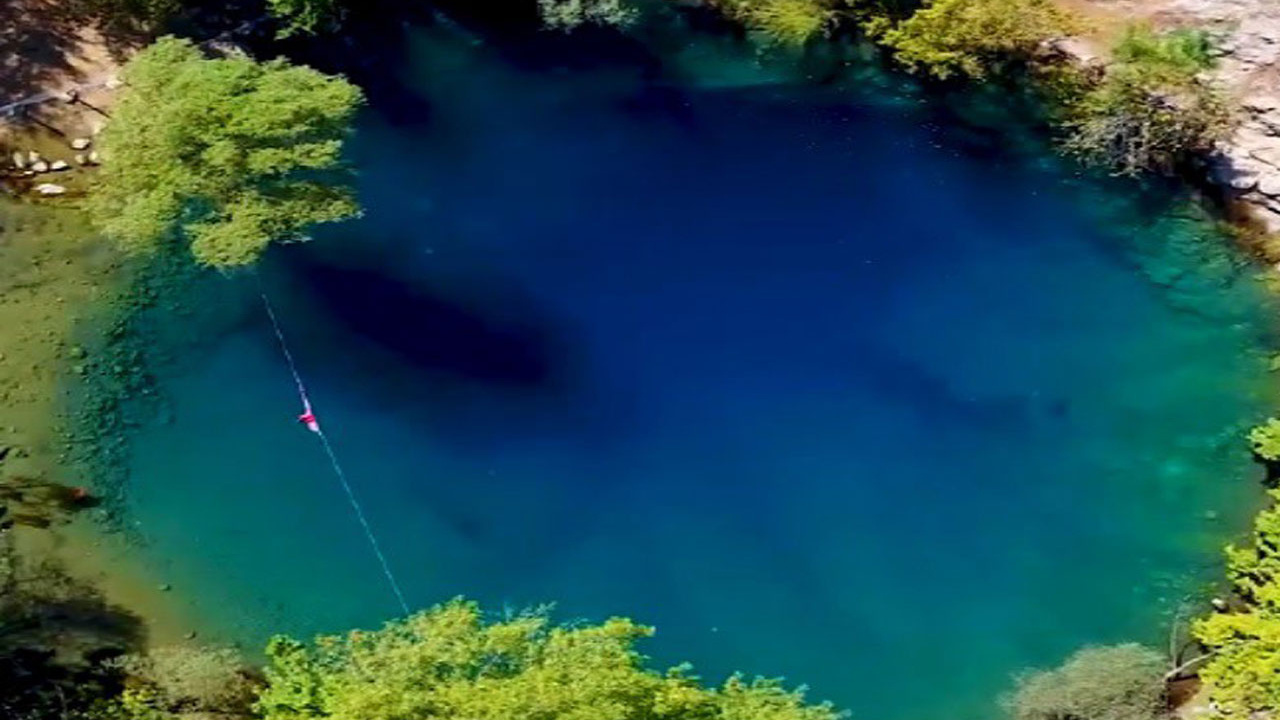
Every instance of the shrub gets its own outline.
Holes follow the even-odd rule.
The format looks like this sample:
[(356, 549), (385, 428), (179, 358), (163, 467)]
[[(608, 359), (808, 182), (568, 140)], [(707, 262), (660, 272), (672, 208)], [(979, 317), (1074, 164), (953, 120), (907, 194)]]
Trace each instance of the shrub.
[(1030, 673), (1019, 678), (1014, 693), (1004, 700), (1013, 720), (1150, 720), (1160, 714), (1164, 706), (1164, 660), (1158, 652), (1136, 644), (1083, 648), (1056, 669)]
[(959, 74), (980, 79), (1009, 62), (1025, 60), (1035, 54), (1046, 40), (1066, 34), (1073, 26), (1072, 20), (1050, 0), (935, 0), (883, 34), (882, 40), (909, 69), (945, 79)]
[(235, 651), (225, 648), (199, 647), (156, 648), (145, 655), (127, 655), (113, 661), (113, 665), (130, 678), (134, 690), (130, 698), (134, 705), (143, 705), (167, 712), (215, 712), (224, 713), (247, 712), (253, 698), (254, 686), (245, 673), (242, 660)]
[(1086, 162), (1111, 168), (1116, 174), (1135, 175), (1147, 170), (1171, 172), (1196, 154), (1209, 149), (1230, 130), (1231, 119), (1227, 107), (1215, 85), (1199, 76), (1212, 62), (1206, 34), (1179, 32), (1157, 35), (1144, 28), (1132, 28), (1113, 50), (1114, 60), (1097, 86), (1086, 93), (1070, 111), (1066, 149)]

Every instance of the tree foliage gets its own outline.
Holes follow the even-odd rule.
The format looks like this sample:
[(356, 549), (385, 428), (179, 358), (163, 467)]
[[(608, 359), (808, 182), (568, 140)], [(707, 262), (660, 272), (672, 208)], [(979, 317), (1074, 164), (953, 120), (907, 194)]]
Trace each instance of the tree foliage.
[(362, 95), (347, 81), (279, 60), (261, 63), (246, 58), (206, 59), (192, 43), (167, 36), (137, 55), (122, 71), (127, 87), (101, 140), (104, 164), (90, 207), (103, 232), (131, 251), (151, 251), (175, 236), (189, 241), (192, 254), (204, 265), (227, 267), (253, 263), (273, 240), (299, 240), (311, 225), (350, 218), (359, 212), (349, 183), (351, 174), (341, 159), (342, 145)]
[(926, 73), (941, 79), (962, 75), (980, 79), (1007, 63), (1028, 58), (1048, 39), (1066, 34), (1073, 26), (1072, 20), (1051, 0), (934, 0), (900, 23), (884, 32), (882, 40), (894, 53), (895, 57), (913, 71)]
[(1164, 660), (1158, 652), (1136, 644), (1085, 648), (1076, 652), (1062, 665), (1055, 669), (1030, 673), (1019, 678), (1015, 692), (1004, 700), (1013, 720), (1151, 720), (1160, 715), (1164, 705)]
[(668, 720), (833, 720), (838, 716), (829, 705), (806, 705), (801, 691), (787, 691), (774, 681), (731, 677), (720, 689), (703, 689), (685, 667), (672, 668), (662, 675), (645, 669), (633, 643), (652, 634), (652, 630), (617, 617), (595, 626), (552, 627), (543, 611), (487, 624), (474, 604), (456, 600), (373, 631), (321, 637), (309, 645), (284, 637), (275, 637), (268, 646), (267, 686), (256, 705), (263, 720), (298, 720), (327, 717), (378, 720), (428, 717), (438, 720)]
[(314, 34), (323, 30), (336, 28), (340, 22), (344, 9), (340, 0), (267, 0), (268, 11), (280, 22), (279, 37), (287, 37), (300, 34)]
[(1252, 450), (1259, 457), (1267, 461), (1272, 462), (1280, 460), (1280, 419), (1274, 418), (1268, 418), (1264, 423), (1251, 429), (1248, 435), (1248, 439)]
[(538, 0), (539, 16), (546, 27), (564, 31), (569, 31), (584, 25), (590, 25), (624, 27), (635, 21), (637, 13), (627, 0)]
[(1207, 34), (1182, 32), (1157, 34), (1145, 27), (1131, 28), (1113, 50), (1113, 61), (1096, 87), (1088, 91), (1070, 111), (1066, 149), (1088, 162), (1111, 168), (1116, 174), (1134, 175), (1147, 170), (1171, 172), (1193, 155), (1208, 149), (1230, 130), (1230, 115), (1218, 89), (1200, 74), (1213, 63)]
[[(1225, 712), (1246, 716), (1253, 711), (1280, 708), (1280, 508), (1274, 505), (1259, 514), (1255, 520), (1253, 543), (1246, 547), (1232, 546), (1227, 549), (1228, 576), (1236, 592), (1249, 605), (1246, 611), (1214, 614), (1197, 621), (1192, 628), (1194, 636), (1214, 653), (1199, 673), (1213, 699)], [(1272, 503), (1280, 502), (1280, 490), (1270, 492)]]
[(835, 10), (827, 0), (738, 0), (733, 6), (733, 14), (750, 28), (759, 33), (769, 41), (783, 45), (800, 46), (823, 34), (830, 28), (835, 16)]

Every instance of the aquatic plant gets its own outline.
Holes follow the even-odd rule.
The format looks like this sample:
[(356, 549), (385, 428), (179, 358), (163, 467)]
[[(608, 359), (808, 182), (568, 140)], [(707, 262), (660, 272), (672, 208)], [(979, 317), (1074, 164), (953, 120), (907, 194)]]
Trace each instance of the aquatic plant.
[(1256, 455), (1264, 460), (1273, 462), (1280, 459), (1280, 419), (1274, 418), (1268, 418), (1264, 423), (1251, 429), (1248, 435), (1248, 439), (1252, 450)]
[(1046, 40), (1066, 34), (1074, 25), (1072, 19), (1050, 0), (935, 0), (914, 13), (908, 19), (884, 31), (880, 40), (893, 51), (895, 58), (912, 70), (943, 79), (958, 75), (981, 79), (1009, 63), (1030, 58)]
[(1200, 75), (1213, 62), (1207, 34), (1180, 32), (1157, 34), (1147, 28), (1131, 28), (1113, 48), (1114, 61), (1107, 68), (1100, 82), (1070, 107), (1066, 124), (1069, 134), (1064, 146), (1068, 151), (1087, 162), (1110, 168), (1118, 175), (1134, 175), (1150, 170), (1171, 172), (1221, 139), (1229, 132), (1232, 119), (1219, 89)]
[(190, 243), (191, 252), (202, 264), (225, 267), (252, 264), (272, 241), (301, 240), (311, 225), (351, 218), (360, 212), (350, 186), (351, 174), (341, 158), (343, 144), (362, 93), (347, 81), (279, 60), (261, 63), (242, 57), (207, 60), (191, 42), (167, 36), (137, 55), (122, 70), (127, 87), (100, 142), (105, 162), (90, 201), (91, 214), (104, 233), (129, 251), (156, 251), (175, 235)]
[(321, 637), (309, 645), (284, 637), (275, 637), (268, 646), (267, 684), (256, 705), (263, 720), (302, 720), (306, 718), (338, 717), (383, 720), (429, 716), (440, 720), (486, 718), (579, 718), (586, 720), (737, 718), (756, 720), (835, 720), (839, 715), (828, 704), (806, 705), (802, 691), (787, 691), (777, 681), (732, 677), (719, 688), (703, 688), (685, 665), (673, 668), (662, 674), (642, 668), (643, 657), (634, 649), (635, 642), (652, 634), (654, 630), (617, 617), (598, 625), (551, 626), (545, 611), (531, 612), (498, 622), (486, 622), (475, 604), (456, 600), (373, 630)]
[[(1232, 546), (1227, 548), (1228, 576), (1235, 591), (1247, 606), (1243, 611), (1215, 613), (1196, 622), (1192, 629), (1193, 635), (1210, 651), (1199, 674), (1209, 693), (1209, 698), (1226, 714), (1246, 716), (1255, 711), (1270, 711), (1280, 706), (1280, 509), (1274, 504), (1255, 518), (1253, 542), (1245, 547)], [(1269, 496), (1273, 503), (1280, 501), (1280, 491), (1272, 490)]]
[(1075, 720), (1152, 720), (1160, 715), (1164, 707), (1164, 659), (1159, 653), (1138, 644), (1124, 644), (1115, 646), (1089, 647), (1077, 651), (1058, 668), (1030, 673), (1018, 678), (1016, 690), (1003, 702), (1013, 720), (1061, 720), (1066, 717)]

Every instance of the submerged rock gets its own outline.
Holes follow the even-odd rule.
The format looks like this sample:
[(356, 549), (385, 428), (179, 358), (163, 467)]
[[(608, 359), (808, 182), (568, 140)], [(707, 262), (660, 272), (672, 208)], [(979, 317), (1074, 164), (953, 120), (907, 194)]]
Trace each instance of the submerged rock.
[(66, 194), (67, 189), (63, 186), (51, 183), (43, 183), (35, 186), (35, 191), (39, 194), (45, 196), (54, 196)]
[(75, 150), (84, 150), (90, 147), (92, 141), (90, 138), (82, 137), (73, 139), (70, 144), (70, 147)]

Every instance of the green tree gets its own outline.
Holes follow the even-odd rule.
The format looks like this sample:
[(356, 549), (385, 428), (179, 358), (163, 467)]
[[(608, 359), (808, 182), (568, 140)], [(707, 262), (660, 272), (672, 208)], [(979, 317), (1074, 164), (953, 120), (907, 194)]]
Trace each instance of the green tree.
[(362, 94), (347, 81), (279, 60), (261, 63), (242, 57), (207, 60), (191, 42), (167, 36), (137, 55), (122, 70), (126, 88), (100, 141), (105, 162), (90, 201), (91, 214), (106, 234), (131, 251), (153, 251), (175, 236), (189, 242), (192, 254), (202, 263), (222, 268), (254, 263), (270, 242), (300, 240), (311, 225), (354, 217), (359, 210), (350, 185), (351, 173), (340, 154)]
[(633, 643), (652, 634), (652, 629), (616, 618), (594, 626), (552, 627), (543, 611), (486, 624), (475, 604), (456, 600), (373, 631), (321, 637), (309, 645), (283, 637), (274, 638), (268, 646), (267, 685), (256, 706), (263, 720), (303, 720), (308, 718), (484, 720), (833, 720), (839, 716), (828, 704), (806, 705), (801, 691), (786, 691), (777, 682), (758, 679), (750, 683), (735, 675), (717, 689), (704, 689), (685, 667), (672, 668), (662, 675), (645, 669)]
[(1066, 149), (1087, 162), (1111, 168), (1116, 174), (1135, 175), (1148, 170), (1170, 172), (1220, 139), (1230, 130), (1230, 113), (1217, 88), (1201, 74), (1213, 65), (1207, 34), (1181, 31), (1159, 35), (1144, 27), (1131, 28), (1113, 50), (1113, 59), (1101, 81), (1068, 110)]
[(1266, 461), (1273, 462), (1280, 460), (1280, 419), (1274, 418), (1268, 418), (1264, 423), (1251, 429), (1248, 435), (1248, 439), (1252, 450), (1259, 457)]
[(1018, 679), (1015, 691), (1004, 701), (1013, 720), (1152, 720), (1160, 715), (1164, 707), (1164, 660), (1158, 652), (1136, 644), (1123, 644), (1115, 646), (1085, 648), (1076, 652), (1062, 665), (1055, 669), (1030, 673)]
[(299, 34), (313, 34), (328, 29), (335, 29), (340, 23), (343, 13), (343, 7), (339, 0), (267, 0), (267, 6), (270, 13), (280, 22), (279, 37), (287, 37)]
[(1066, 34), (1073, 28), (1073, 21), (1051, 0), (934, 0), (900, 23), (884, 32), (881, 39), (894, 53), (895, 57), (913, 71), (926, 73), (942, 79), (962, 74), (979, 80), (1007, 63), (1031, 58), (1046, 40)]
[(737, 0), (730, 5), (732, 14), (749, 27), (770, 41), (782, 45), (800, 46), (823, 34), (832, 26), (836, 12), (829, 0)]
[[(1247, 716), (1254, 711), (1270, 711), (1280, 706), (1280, 510), (1274, 504), (1256, 517), (1253, 542), (1247, 547), (1227, 547), (1228, 576), (1236, 592), (1247, 604), (1247, 609), (1241, 612), (1215, 613), (1196, 622), (1192, 628), (1193, 635), (1212, 653), (1199, 674), (1208, 689), (1210, 697), (1225, 713)], [(1272, 503), (1280, 501), (1280, 490), (1270, 492)]]

